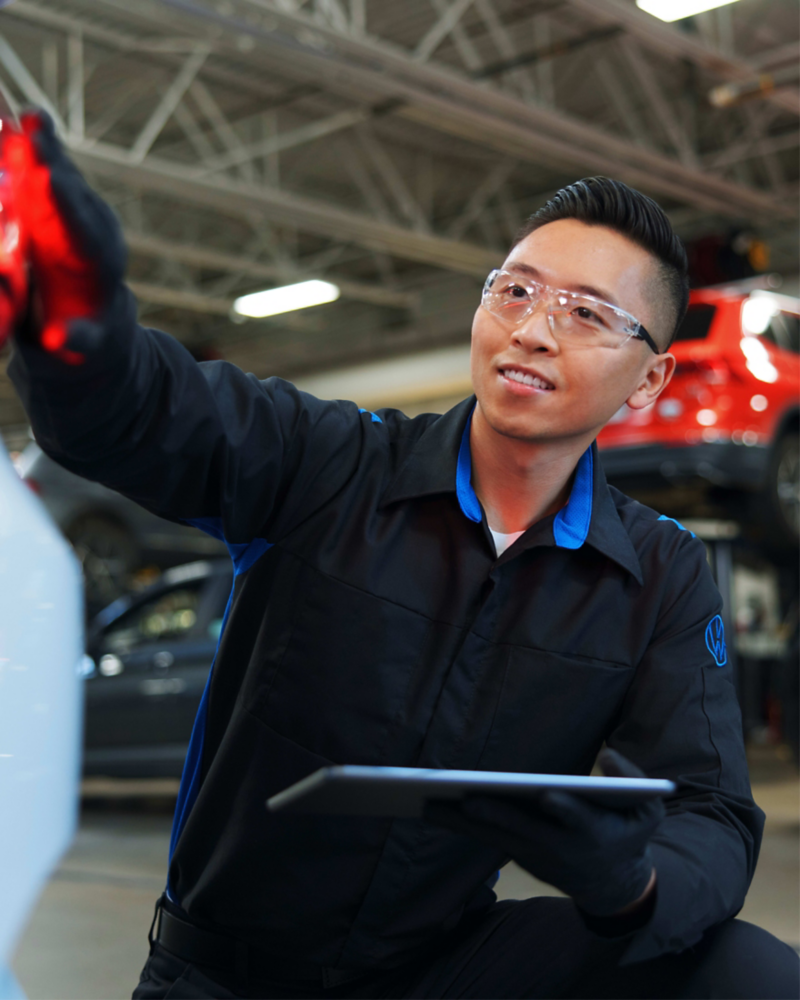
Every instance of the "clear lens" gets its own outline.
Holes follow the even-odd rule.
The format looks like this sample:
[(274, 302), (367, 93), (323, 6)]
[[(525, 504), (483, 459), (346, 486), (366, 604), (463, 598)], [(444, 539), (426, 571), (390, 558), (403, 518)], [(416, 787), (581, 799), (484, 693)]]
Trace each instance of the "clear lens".
[(489, 311), (513, 325), (518, 325), (531, 315), (543, 298), (547, 301), (548, 314), (553, 332), (576, 343), (618, 347), (639, 332), (640, 324), (631, 315), (594, 297), (570, 293), (539, 284), (514, 273), (498, 270), (490, 274), (484, 287), (482, 304)]
[(484, 288), (483, 305), (493, 313), (506, 319), (513, 323), (519, 323), (532, 312), (540, 297), (538, 293), (542, 287), (534, 283), (522, 281), (519, 277), (503, 271), (494, 271), (490, 275)]
[(637, 332), (639, 324), (626, 314), (605, 303), (588, 296), (575, 296), (558, 293), (551, 302), (550, 313), (556, 330), (568, 336), (577, 342), (601, 344), (605, 346), (619, 346)]

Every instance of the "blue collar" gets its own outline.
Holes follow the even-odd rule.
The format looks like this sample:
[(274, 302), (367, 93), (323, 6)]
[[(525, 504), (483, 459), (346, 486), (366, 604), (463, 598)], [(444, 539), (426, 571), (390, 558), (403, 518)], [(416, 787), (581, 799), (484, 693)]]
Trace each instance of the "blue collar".
[[(414, 438), (394, 477), (388, 485), (380, 501), (381, 506), (405, 500), (455, 492), (460, 509), (471, 522), (481, 523), (482, 511), (471, 482), (472, 465), (469, 443), (469, 432), (476, 399), (472, 395), (443, 415), (416, 418), (405, 425), (419, 432)], [(600, 460), (594, 444), (579, 460), (568, 504), (550, 521), (544, 518), (539, 531), (531, 530), (531, 544), (551, 544), (566, 550), (580, 549), (586, 543), (615, 561), (642, 583), (641, 569), (636, 550), (621, 517), (619, 508), (630, 507), (633, 503), (607, 485)]]
[[(575, 478), (568, 502), (556, 515), (553, 525), (553, 537), (558, 548), (578, 549), (585, 543), (592, 520), (594, 471), (593, 466), (593, 453), (591, 445), (581, 457), (577, 465)], [(459, 448), (456, 473), (456, 491), (459, 504), (464, 515), (473, 522), (480, 523), (482, 519), (482, 510), (471, 482), (472, 461), (469, 440), (473, 409), (466, 423)]]
[(482, 510), (471, 482), (471, 476), (472, 466), (469, 440), (472, 417), (474, 413), (474, 406), (470, 413), (463, 431), (458, 454), (456, 474), (456, 488), (457, 498), (462, 511), (468, 519), (476, 523), (480, 523), (482, 519)]

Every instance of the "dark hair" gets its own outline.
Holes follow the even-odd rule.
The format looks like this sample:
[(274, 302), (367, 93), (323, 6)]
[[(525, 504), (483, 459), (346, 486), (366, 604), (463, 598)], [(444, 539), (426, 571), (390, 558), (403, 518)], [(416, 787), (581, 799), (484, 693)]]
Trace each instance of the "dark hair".
[(530, 216), (517, 235), (513, 246), (544, 225), (563, 219), (575, 219), (590, 225), (605, 226), (621, 234), (653, 255), (659, 261), (659, 277), (674, 308), (675, 316), (669, 340), (664, 349), (671, 343), (687, 309), (689, 293), (688, 260), (683, 243), (674, 232), (665, 213), (654, 200), (621, 182), (601, 176), (582, 179), (560, 190), (543, 206)]

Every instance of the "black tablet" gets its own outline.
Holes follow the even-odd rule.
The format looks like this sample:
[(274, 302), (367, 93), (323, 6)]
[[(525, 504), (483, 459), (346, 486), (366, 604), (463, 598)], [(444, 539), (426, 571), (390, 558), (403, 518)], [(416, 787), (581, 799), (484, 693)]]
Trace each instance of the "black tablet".
[(610, 805), (623, 805), (629, 801), (669, 795), (676, 791), (676, 783), (666, 779), (628, 778), (393, 767), (345, 765), (322, 768), (267, 800), (267, 809), (274, 813), (401, 817), (420, 817), (426, 800), (459, 800), (467, 795), (486, 794), (516, 798), (532, 798), (548, 790), (564, 790)]

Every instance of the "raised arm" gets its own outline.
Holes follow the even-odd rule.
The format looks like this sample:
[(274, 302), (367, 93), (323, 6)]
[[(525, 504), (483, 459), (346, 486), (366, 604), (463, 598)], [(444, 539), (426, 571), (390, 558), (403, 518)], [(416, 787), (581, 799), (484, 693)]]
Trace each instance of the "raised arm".
[(114, 488), (158, 514), (177, 520), (215, 520), (228, 542), (241, 543), (285, 529), (292, 519), (303, 517), (351, 475), (357, 461), (363, 421), (354, 405), (318, 401), (277, 378), (263, 382), (224, 362), (197, 363), (179, 343), (167, 335), (138, 326), (134, 299), (123, 283), (125, 251), (120, 229), (111, 211), (91, 189), (65, 155), (46, 118), (37, 118), (38, 126), (30, 130), (41, 197), (49, 199), (49, 229), (40, 219), (30, 221), (29, 252), (35, 304), (19, 319), (17, 341), (9, 372), (28, 414), (36, 439), (48, 454), (71, 471)]

